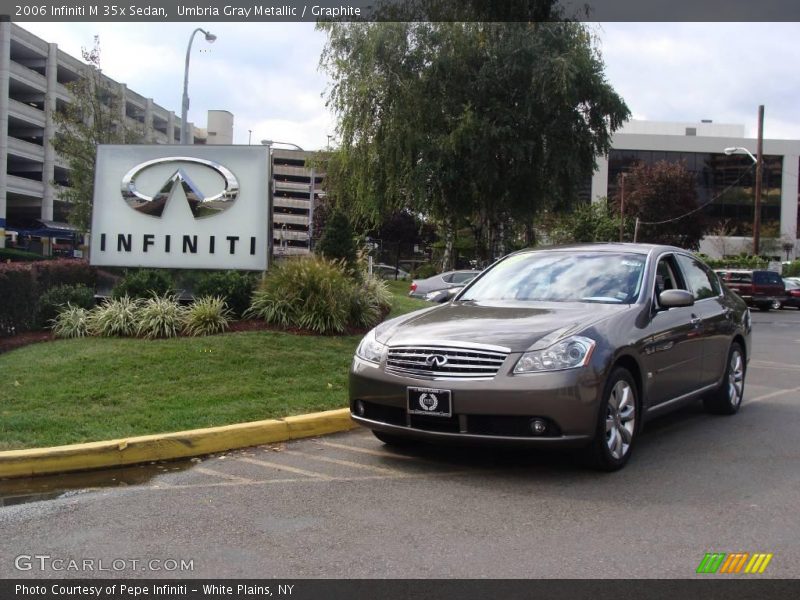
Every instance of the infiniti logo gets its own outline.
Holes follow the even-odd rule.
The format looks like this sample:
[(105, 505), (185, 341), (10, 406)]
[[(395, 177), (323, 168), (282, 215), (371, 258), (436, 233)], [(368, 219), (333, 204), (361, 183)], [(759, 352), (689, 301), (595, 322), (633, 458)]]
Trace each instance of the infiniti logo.
[[(215, 215), (228, 209), (235, 201), (239, 192), (239, 184), (235, 175), (227, 168), (213, 161), (192, 157), (165, 157), (144, 162), (132, 168), (122, 179), (121, 188), (122, 197), (133, 209), (145, 214), (161, 218), (167, 202), (178, 184), (182, 187), (194, 217), (199, 218)], [(152, 197), (137, 190), (137, 178), (150, 168), (171, 163), (178, 165), (195, 164), (216, 174), (222, 178), (222, 189), (209, 195), (204, 194), (189, 176), (184, 168), (179, 166), (163, 183)]]
[(428, 366), (435, 366), (440, 368), (444, 366), (448, 363), (448, 359), (446, 356), (439, 354), (434, 354), (427, 357), (425, 361)]

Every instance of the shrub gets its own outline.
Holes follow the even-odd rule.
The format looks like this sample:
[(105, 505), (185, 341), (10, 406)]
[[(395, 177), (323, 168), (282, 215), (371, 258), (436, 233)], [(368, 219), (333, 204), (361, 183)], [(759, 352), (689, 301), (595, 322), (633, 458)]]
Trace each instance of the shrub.
[(418, 266), (415, 270), (413, 276), (416, 279), (425, 279), (433, 276), (439, 273), (439, 269), (434, 265), (430, 263), (426, 263)]
[(389, 307), (391, 296), (385, 283), (375, 278), (366, 278), (362, 281), (357, 281), (346, 273), (342, 263), (318, 258), (307, 258), (284, 263), (272, 269), (253, 296), (253, 301), (246, 315), (262, 318), (268, 322), (284, 326), (301, 328), (323, 334), (342, 333), (349, 327), (369, 327), (377, 324)]
[(39, 261), (46, 260), (46, 258), (38, 254), (14, 248), (0, 248), (0, 261), (4, 261), (9, 260), (13, 262)]
[(112, 298), (121, 298), (125, 296), (132, 298), (146, 299), (152, 296), (164, 296), (170, 293), (173, 287), (172, 279), (166, 271), (150, 269), (143, 269), (127, 273), (122, 280), (112, 289)]
[(147, 339), (176, 337), (183, 327), (186, 308), (180, 305), (175, 295), (154, 296), (142, 301), (136, 316), (137, 323), (136, 334)]
[(392, 296), (386, 283), (374, 276), (365, 278), (360, 285), (354, 286), (351, 293), (350, 324), (362, 328), (370, 328), (377, 324), (390, 309)]
[(346, 276), (340, 263), (314, 257), (290, 261), (273, 267), (256, 292), (246, 315), (261, 318), (268, 322), (284, 326), (299, 327), (323, 334), (343, 332), (348, 325), (351, 309), (353, 281)]
[(88, 310), (95, 306), (94, 291), (83, 284), (73, 285), (66, 284), (53, 287), (43, 293), (38, 299), (36, 311), (36, 324), (40, 327), (46, 327), (56, 316), (65, 305), (70, 304), (74, 307), (80, 307)]
[(200, 277), (196, 284), (194, 291), (196, 297), (215, 296), (221, 297), (235, 316), (241, 316), (248, 309), (256, 283), (254, 275), (231, 271), (207, 273)]
[(50, 288), (64, 284), (75, 285), (82, 284), (93, 288), (97, 272), (87, 262), (79, 260), (59, 259), (57, 260), (45, 260), (38, 262), (0, 263), (0, 336), (11, 335), (34, 329), (37, 324), (37, 299)]
[(231, 311), (227, 308), (225, 300), (218, 296), (203, 296), (195, 300), (186, 310), (184, 317), (184, 332), (193, 336), (209, 335), (221, 332), (228, 328)]
[(789, 265), (784, 265), (783, 272), (783, 277), (793, 277), (800, 276), (800, 260), (795, 260), (788, 264)]
[(85, 337), (89, 332), (89, 311), (85, 308), (81, 306), (75, 306), (68, 302), (64, 308), (63, 306), (51, 322), (54, 335), (59, 338), (76, 338)]
[(139, 319), (138, 314), (141, 307), (141, 300), (124, 296), (120, 298), (108, 300), (91, 311), (88, 318), (88, 327), (91, 334), (105, 337), (126, 336), (132, 336), (136, 334)]

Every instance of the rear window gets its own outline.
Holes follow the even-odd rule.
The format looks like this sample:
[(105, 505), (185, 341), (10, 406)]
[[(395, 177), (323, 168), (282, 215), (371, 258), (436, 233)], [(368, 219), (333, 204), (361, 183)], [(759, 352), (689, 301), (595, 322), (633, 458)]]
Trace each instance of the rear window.
[(783, 282), (781, 277), (777, 273), (770, 271), (755, 271), (753, 274), (753, 279), (756, 284), (765, 285), (765, 284), (772, 285), (782, 285)]
[(749, 273), (727, 273), (725, 276), (725, 280), (732, 283), (752, 283), (752, 275)]

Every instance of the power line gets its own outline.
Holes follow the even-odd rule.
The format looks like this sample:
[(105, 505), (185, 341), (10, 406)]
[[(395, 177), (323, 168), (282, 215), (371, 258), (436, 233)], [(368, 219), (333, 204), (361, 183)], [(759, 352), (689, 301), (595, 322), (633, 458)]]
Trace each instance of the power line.
[(751, 165), (749, 169), (745, 171), (731, 184), (716, 196), (694, 209), (686, 213), (679, 216), (661, 221), (651, 222), (639, 221), (639, 225), (661, 225), (677, 221), (700, 211), (726, 194), (729, 190), (738, 185), (740, 181), (754, 170), (755, 165)]

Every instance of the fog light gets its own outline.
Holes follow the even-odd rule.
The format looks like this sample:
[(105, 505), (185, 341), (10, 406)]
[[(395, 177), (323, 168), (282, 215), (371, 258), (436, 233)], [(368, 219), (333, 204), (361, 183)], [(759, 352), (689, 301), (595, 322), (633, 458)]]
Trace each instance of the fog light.
[(534, 435), (541, 435), (545, 433), (547, 429), (547, 423), (541, 419), (532, 419), (530, 422), (530, 428)]
[(364, 403), (360, 400), (356, 400), (354, 404), (354, 411), (357, 416), (361, 416), (363, 417), (365, 413), (365, 407)]

